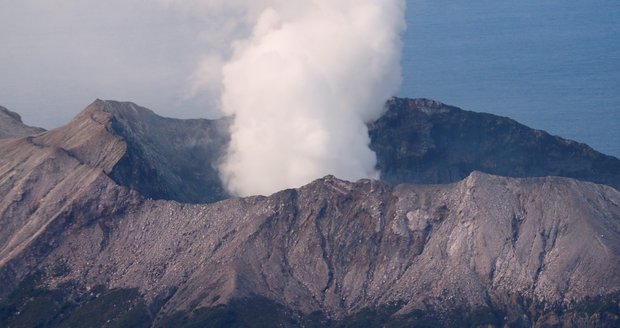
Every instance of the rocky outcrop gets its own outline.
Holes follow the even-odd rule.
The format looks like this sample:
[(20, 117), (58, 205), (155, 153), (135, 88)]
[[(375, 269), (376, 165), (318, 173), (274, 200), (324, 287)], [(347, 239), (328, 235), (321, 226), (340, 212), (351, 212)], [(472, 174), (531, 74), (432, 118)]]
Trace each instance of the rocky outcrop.
[(620, 284), (620, 192), (610, 187), (563, 178), (513, 179), (475, 172), (459, 183), (443, 185), (401, 185), (392, 187), (377, 181), (363, 180), (353, 183), (327, 176), (299, 189), (282, 191), (273, 195), (227, 200), (208, 205), (149, 200), (118, 184), (108, 176), (129, 149), (116, 132), (112, 113), (94, 106), (65, 127), (39, 136), (0, 143), (0, 152), (14, 152), (0, 159), (0, 280), (1, 324), (13, 326), (33, 318), (50, 324), (107, 325), (88, 313), (111, 313), (104, 318), (115, 324), (131, 322), (160, 326), (208, 322), (242, 322), (258, 313), (258, 319), (287, 326), (310, 325), (336, 326), (361, 320), (369, 325), (404, 324), (482, 324), (523, 326), (617, 324)]
[[(403, 99), (395, 98), (387, 103), (385, 115), (369, 126), (370, 146), (376, 153), (382, 181), (392, 185), (403, 183), (449, 183), (460, 181), (475, 170), (496, 175), (516, 177), (562, 176), (609, 185), (620, 189), (620, 159), (597, 152), (586, 145), (547, 134), (543, 131), (533, 130), (510, 119), (488, 114), (471, 112), (425, 99)], [(93, 111), (105, 113), (109, 133), (122, 142), (125, 148), (122, 159), (106, 172), (117, 183), (137, 191), (145, 197), (193, 203), (212, 203), (229, 197), (219, 178), (217, 167), (225, 153), (229, 140), (229, 119), (208, 120), (204, 119), (184, 120), (165, 118), (132, 103), (96, 100), (76, 120)], [(84, 136), (63, 129), (61, 134), (73, 135), (75, 140), (87, 140)], [(99, 147), (81, 147), (93, 150)], [(90, 132), (86, 128), (81, 134)]]
[[(192, 203), (212, 203), (229, 197), (219, 178), (217, 166), (225, 151), (229, 140), (228, 131), (229, 119), (210, 120), (204, 119), (192, 119), (186, 120), (166, 118), (157, 115), (150, 110), (129, 102), (122, 102), (97, 100), (82, 111), (67, 125), (30, 140), (36, 144), (45, 145), (52, 145), (66, 150), (81, 161), (101, 167), (117, 184), (136, 190), (145, 197), (155, 199), (166, 199)], [(0, 109), (0, 139), (5, 135), (13, 137), (21, 137), (46, 131), (25, 126), (22, 130), (4, 129), (4, 125), (14, 121), (4, 120)], [(101, 154), (106, 154), (107, 158), (112, 160), (108, 165), (95, 163)], [(19, 114), (10, 112), (12, 120), (19, 120)], [(112, 152), (121, 156), (120, 160), (115, 157), (107, 156)], [(115, 142), (107, 142), (112, 138)]]
[(5, 108), (0, 105), (0, 139), (14, 137), (21, 137), (38, 134), (44, 132), (45, 130), (41, 128), (28, 126), (23, 123), (20, 115)]
[(229, 139), (228, 133), (229, 119), (214, 120), (200, 119), (181, 120), (161, 117), (149, 110), (131, 103), (99, 100), (88, 107), (103, 111), (112, 115), (111, 123), (114, 133), (124, 140), (128, 149), (123, 157), (109, 174), (116, 182), (140, 192), (143, 196), (155, 199), (167, 199), (193, 203), (211, 203), (229, 197), (220, 180), (217, 167), (226, 150)]
[(529, 128), (511, 119), (489, 114), (466, 111), (434, 101), (425, 99), (405, 99), (395, 98), (387, 102), (385, 114), (369, 126), (371, 141), (370, 148), (375, 151), (382, 180), (392, 184), (405, 183), (448, 183), (461, 180), (475, 170), (497, 175), (515, 177), (562, 176), (609, 185), (620, 190), (620, 159), (602, 154), (584, 144), (550, 135), (546, 132)]

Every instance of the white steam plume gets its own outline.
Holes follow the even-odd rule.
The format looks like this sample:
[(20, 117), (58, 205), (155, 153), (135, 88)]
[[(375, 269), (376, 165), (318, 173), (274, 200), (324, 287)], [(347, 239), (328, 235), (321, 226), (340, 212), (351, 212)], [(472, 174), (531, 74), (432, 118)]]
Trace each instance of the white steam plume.
[[(207, 1), (202, 3), (213, 13), (218, 8), (239, 14), (237, 27), (229, 29), (236, 39), (231, 45), (230, 52), (217, 54), (222, 60), (221, 72), (205, 73), (210, 84), (213, 76), (221, 76), (221, 104), (223, 112), (234, 116), (228, 153), (220, 167), (220, 174), (229, 191), (238, 195), (267, 194), (289, 187), (296, 187), (328, 174), (351, 180), (377, 176), (375, 169), (376, 155), (368, 148), (369, 140), (365, 123), (375, 119), (381, 114), (384, 102), (398, 89), (401, 80), (400, 73), (401, 33), (404, 27), (405, 0), (301, 0), (241, 1)], [(209, 56), (202, 68), (213, 66), (215, 56)], [(245, 27), (245, 37), (238, 38)]]

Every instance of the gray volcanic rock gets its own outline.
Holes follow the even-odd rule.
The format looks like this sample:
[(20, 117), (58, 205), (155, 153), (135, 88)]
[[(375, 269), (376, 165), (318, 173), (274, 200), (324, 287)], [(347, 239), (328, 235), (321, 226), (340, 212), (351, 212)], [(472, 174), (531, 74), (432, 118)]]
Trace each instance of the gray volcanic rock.
[(228, 128), (230, 124), (230, 119), (209, 120), (205, 119), (182, 120), (160, 117), (150, 110), (131, 103), (99, 100), (91, 105), (113, 115), (112, 125), (114, 132), (123, 138), (129, 149), (109, 175), (120, 185), (129, 187), (140, 192), (143, 196), (155, 199), (173, 199), (181, 202), (198, 203), (212, 203), (229, 197), (220, 180), (217, 168), (219, 161), (225, 153), (229, 141)]
[[(387, 103), (385, 114), (369, 126), (370, 146), (376, 153), (382, 181), (395, 185), (401, 183), (449, 183), (461, 180), (474, 171), (512, 177), (563, 176), (610, 185), (616, 189), (620, 188), (620, 159), (596, 152), (586, 145), (550, 135), (542, 131), (530, 129), (510, 119), (487, 114), (470, 112), (429, 100), (395, 98)], [(123, 158), (105, 172), (117, 183), (137, 191), (145, 197), (195, 203), (212, 203), (229, 197), (220, 179), (216, 167), (225, 153), (230, 138), (228, 131), (231, 119), (208, 120), (204, 119), (184, 120), (165, 118), (132, 103), (98, 100), (86, 108), (84, 113), (95, 111), (106, 112), (110, 134), (124, 143)], [(91, 151), (98, 151), (96, 147), (90, 147)], [(75, 140), (89, 139), (83, 136)]]
[(0, 243), (0, 326), (189, 326), (193, 325), (234, 326), (410, 326), (414, 325), (613, 326), (620, 324), (620, 192), (608, 186), (555, 177), (526, 179), (504, 178), (473, 171), (461, 182), (442, 185), (390, 185), (366, 179), (353, 183), (327, 176), (301, 188), (282, 191), (268, 197), (233, 198), (210, 204), (186, 204), (164, 200), (151, 200), (134, 190), (180, 196), (184, 191), (148, 186), (148, 175), (141, 175), (140, 161), (159, 172), (161, 186), (178, 186), (188, 177), (174, 171), (174, 164), (191, 169), (183, 154), (175, 161), (173, 149), (191, 149), (192, 142), (214, 146), (201, 148), (198, 153), (222, 148), (222, 131), (200, 120), (192, 124), (207, 127), (204, 135), (188, 130), (182, 133), (185, 121), (168, 121), (132, 104), (97, 101), (65, 126), (34, 137), (0, 140)]
[(0, 105), (0, 139), (4, 138), (15, 137), (21, 137), (25, 136), (38, 134), (44, 132), (45, 130), (41, 128), (35, 127), (31, 127), (27, 125), (23, 124), (22, 120), (20, 115), (5, 108)]
[[(488, 114), (470, 112), (425, 99), (404, 99), (394, 98), (386, 104), (387, 111), (380, 119), (369, 125), (370, 146), (376, 153), (382, 181), (395, 185), (401, 183), (449, 183), (461, 180), (475, 170), (497, 175), (517, 177), (562, 176), (609, 185), (620, 189), (620, 159), (602, 154), (583, 144), (553, 136), (541, 131), (531, 129), (510, 119)], [(230, 197), (221, 183), (216, 167), (225, 153), (230, 138), (228, 131), (231, 119), (208, 120), (204, 119), (184, 120), (165, 118), (132, 103), (96, 100), (86, 111), (94, 108), (110, 114), (111, 132), (122, 140), (128, 148), (122, 159), (109, 174), (118, 184), (129, 187), (150, 198), (196, 203), (210, 203)]]
[(110, 114), (95, 110), (86, 110), (79, 115), (68, 125), (33, 137), (0, 140), (1, 165), (0, 172), (0, 266), (4, 264), (22, 251), (54, 222), (58, 216), (66, 213), (66, 205), (84, 194), (84, 190), (99, 179), (110, 180), (106, 175), (125, 153), (126, 147), (122, 140), (110, 133)]
[[(475, 172), (457, 184), (424, 186), (404, 185), (392, 187), (377, 181), (363, 180), (353, 183), (327, 176), (299, 189), (282, 191), (273, 195), (227, 200), (208, 205), (149, 200), (118, 184), (107, 175), (125, 156), (128, 146), (115, 132), (113, 114), (99, 107), (91, 107), (66, 126), (35, 137), (1, 142), (0, 174), (0, 292), (0, 325), (18, 326), (34, 320), (52, 325), (80, 326), (137, 323), (158, 326), (223, 322), (242, 324), (255, 315), (271, 325), (296, 326), (310, 324), (333, 326), (374, 318), (367, 325), (435, 323), (439, 325), (482, 324), (523, 326), (617, 324), (620, 298), (620, 192), (610, 187), (563, 178), (512, 179)], [(106, 313), (103, 319), (88, 313)]]
[(620, 159), (597, 152), (584, 144), (550, 135), (546, 132), (529, 128), (511, 119), (488, 114), (466, 111), (434, 101), (425, 99), (405, 99), (395, 98), (387, 102), (385, 114), (369, 126), (371, 141), (370, 148), (375, 151), (382, 180), (391, 184), (406, 183), (448, 183), (461, 180), (475, 170), (497, 175), (516, 177), (561, 176), (610, 185), (620, 190)]
[(216, 168), (226, 149), (229, 139), (228, 133), (229, 119), (213, 120), (201, 119), (183, 120), (160, 117), (148, 109), (138, 106), (133, 103), (97, 100), (87, 108), (104, 111), (111, 114), (111, 125), (114, 133), (124, 140), (128, 148), (123, 157), (109, 174), (111, 178), (121, 185), (129, 187), (140, 192), (143, 196), (155, 199), (168, 199), (193, 203), (211, 203), (229, 197), (221, 182)]

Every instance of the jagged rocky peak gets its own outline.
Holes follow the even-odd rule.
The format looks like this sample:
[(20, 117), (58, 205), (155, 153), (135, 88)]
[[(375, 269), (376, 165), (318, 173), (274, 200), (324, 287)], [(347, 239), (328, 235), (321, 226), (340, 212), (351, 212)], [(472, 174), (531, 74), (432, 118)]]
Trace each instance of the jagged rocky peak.
[[(23, 302), (45, 302), (48, 292), (65, 303), (97, 285), (96, 293), (107, 298), (124, 291), (138, 313), (120, 313), (106, 319), (118, 320), (137, 317), (157, 327), (183, 322), (200, 325), (217, 320), (261, 320), (291, 327), (303, 325), (340, 326), (370, 318), (380, 319), (368, 326), (391, 324), (481, 325), (542, 326), (552, 321), (572, 326), (619, 322), (615, 314), (620, 293), (620, 193), (613, 188), (564, 178), (513, 179), (475, 172), (459, 183), (444, 185), (401, 185), (394, 187), (372, 180), (349, 182), (328, 176), (300, 188), (281, 191), (271, 196), (231, 199), (209, 205), (192, 205), (166, 201), (139, 200), (104, 178), (84, 187), (59, 209), (45, 205), (46, 217), (55, 217), (47, 233), (40, 234), (29, 246), (23, 248), (22, 254), (42, 253), (35, 263), (29, 256), (14, 256), (10, 266), (0, 267), (0, 278), (19, 271), (21, 280), (33, 265), (40, 270), (40, 284), (47, 287), (33, 296), (16, 285), (0, 285), (0, 296), (13, 300), (16, 308), (29, 313)], [(72, 308), (58, 309), (69, 322), (76, 322), (82, 305), (87, 309), (97, 302), (86, 297)]]
[[(510, 119), (488, 114), (469, 112), (428, 99), (410, 99), (392, 98), (386, 105), (387, 110), (383, 116), (369, 126), (370, 146), (376, 153), (382, 180), (390, 184), (407, 183), (449, 183), (461, 180), (474, 170), (500, 175), (520, 177), (553, 175), (566, 176), (609, 185), (620, 188), (620, 160), (614, 157), (603, 155), (582, 144), (552, 136), (544, 132), (528, 128)], [(79, 157), (79, 152), (94, 152), (81, 156), (88, 162), (96, 161), (103, 144), (114, 144), (109, 151), (123, 152), (121, 160), (112, 155), (105, 170), (118, 184), (129, 187), (150, 198), (195, 203), (214, 202), (228, 197), (216, 169), (229, 143), (230, 118), (211, 120), (202, 119), (182, 120), (161, 117), (148, 109), (129, 102), (96, 100), (64, 128), (50, 134), (56, 139), (51, 142), (71, 151)], [(89, 142), (102, 143), (97, 147), (88, 146)], [(92, 123), (96, 125), (94, 129), (89, 128)], [(120, 140), (122, 145), (115, 145)]]
[(156, 199), (166, 199), (194, 203), (211, 203), (228, 197), (220, 181), (216, 168), (229, 140), (228, 133), (229, 119), (214, 120), (200, 119), (176, 119), (161, 117), (150, 110), (130, 102), (105, 101), (98, 99), (77, 116), (73, 124), (99, 116), (105, 117), (108, 132), (124, 142), (126, 149), (123, 155), (108, 172), (110, 177), (120, 185), (128, 187), (139, 192), (146, 197)]
[[(492, 115), (466, 111), (428, 99), (410, 99), (392, 98), (386, 105), (385, 115), (369, 125), (370, 146), (376, 153), (382, 181), (392, 184), (405, 183), (449, 183), (461, 180), (474, 170), (500, 175), (520, 177), (558, 175), (601, 183), (620, 188), (620, 160), (597, 152), (585, 145), (549, 135), (542, 131), (530, 129), (510, 119)], [(229, 141), (230, 118), (214, 120), (183, 120), (160, 117), (149, 109), (127, 102), (96, 100), (65, 127), (53, 131), (38, 139), (41, 143), (55, 144), (90, 163), (103, 160), (98, 157), (105, 154), (106, 163), (102, 167), (118, 184), (129, 187), (150, 198), (174, 200), (195, 203), (214, 202), (228, 197), (216, 171)]]
[(600, 153), (584, 144), (550, 135), (546, 132), (529, 128), (511, 119), (490, 114), (471, 112), (428, 99), (407, 99), (395, 98), (387, 102), (385, 115), (369, 125), (370, 148), (375, 151), (382, 180), (392, 184), (407, 183), (448, 183), (461, 180), (475, 170), (497, 175), (517, 177), (550, 176), (563, 176), (610, 185), (616, 189), (620, 188), (620, 159)]
[(407, 110), (414, 108), (422, 112), (430, 115), (438, 113), (446, 113), (452, 110), (458, 110), (458, 108), (453, 106), (448, 106), (438, 101), (430, 99), (424, 98), (417, 98), (413, 99), (409, 98), (400, 98), (394, 97), (386, 102), (386, 107), (394, 111)]
[(157, 199), (168, 199), (193, 203), (211, 203), (228, 197), (219, 177), (217, 166), (227, 146), (229, 139), (228, 128), (230, 123), (228, 119), (211, 120), (205, 119), (174, 119), (162, 117), (147, 109), (131, 103), (123, 103), (111, 101), (99, 102), (104, 110), (113, 114), (114, 118), (112, 125), (114, 130), (127, 144), (128, 150), (123, 158), (116, 165), (110, 175), (119, 184), (136, 190), (146, 197)]
[(156, 199), (166, 199), (194, 203), (211, 203), (228, 197), (220, 181), (216, 167), (225, 150), (229, 139), (228, 133), (229, 119), (214, 120), (200, 119), (181, 120), (161, 117), (148, 109), (129, 102), (108, 101), (97, 99), (82, 111), (66, 125), (29, 139), (33, 143), (41, 146), (58, 147), (80, 161), (101, 169), (120, 185), (128, 187), (139, 192), (146, 197)]
[(4, 107), (0, 106), (0, 139), (14, 137), (22, 137), (31, 135), (35, 135), (41, 133), (45, 131), (44, 129), (36, 127), (32, 127), (24, 124), (21, 117), (18, 113), (13, 112)]

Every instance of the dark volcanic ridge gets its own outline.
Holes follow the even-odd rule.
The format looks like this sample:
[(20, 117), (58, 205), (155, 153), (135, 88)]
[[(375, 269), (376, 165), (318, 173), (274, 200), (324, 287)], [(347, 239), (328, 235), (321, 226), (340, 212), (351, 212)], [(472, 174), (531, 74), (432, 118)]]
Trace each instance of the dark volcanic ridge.
[[(498, 326), (612, 326), (620, 324), (620, 192), (608, 186), (557, 177), (517, 179), (480, 173), (477, 164), (488, 170), (505, 170), (514, 163), (513, 175), (542, 174), (546, 172), (583, 173), (582, 179), (601, 179), (617, 188), (617, 159), (596, 152), (586, 146), (532, 130), (504, 117), (467, 112), (432, 101), (393, 99), (382, 118), (370, 125), (371, 146), (376, 152), (384, 181), (361, 180), (354, 183), (327, 176), (300, 188), (281, 191), (273, 195), (227, 199), (214, 169), (228, 141), (226, 120), (178, 120), (162, 118), (134, 104), (98, 100), (63, 127), (31, 137), (0, 139), (0, 282), (0, 326), (203, 326), (392, 326), (432, 325)], [(394, 184), (427, 179), (434, 183), (458, 180), (461, 174), (467, 177), (456, 183), (436, 185)], [(224, 200), (210, 204), (189, 204), (164, 199), (198, 202)], [(545, 159), (527, 161), (527, 157), (546, 153)], [(210, 164), (194, 169), (197, 160)], [(503, 145), (494, 147), (487, 137)]]
[[(387, 102), (385, 115), (369, 125), (370, 147), (377, 155), (377, 168), (381, 173), (381, 180), (391, 185), (403, 183), (440, 184), (460, 181), (474, 171), (509, 177), (563, 176), (604, 184), (620, 189), (620, 159), (600, 153), (584, 144), (550, 135), (543, 131), (529, 128), (511, 119), (494, 115), (467, 111), (427, 99), (407, 99), (395, 98)], [(161, 117), (148, 109), (129, 102), (122, 102), (97, 100), (86, 108), (72, 123), (62, 129), (73, 129), (71, 125), (80, 125), (85, 113), (100, 112), (109, 114), (106, 119), (111, 133), (125, 144), (124, 156), (107, 174), (119, 184), (130, 188), (149, 198), (173, 200), (189, 203), (212, 203), (229, 197), (218, 175), (217, 166), (224, 155), (230, 138), (228, 131), (231, 120), (227, 118), (213, 120), (203, 119), (184, 120)], [(40, 133), (42, 129), (29, 127), (21, 133), (28, 135)], [(7, 121), (0, 118), (0, 125)]]
[(220, 180), (217, 169), (218, 163), (225, 153), (229, 141), (228, 128), (231, 120), (225, 118), (217, 120), (197, 119), (183, 120), (160, 117), (150, 110), (131, 103), (98, 100), (89, 107), (95, 110), (101, 110), (112, 114), (111, 124), (114, 132), (124, 140), (128, 148), (125, 154), (110, 173), (110, 177), (120, 184), (140, 192), (143, 196), (155, 199), (167, 199), (191, 203), (212, 203), (229, 197)]
[(387, 112), (368, 127), (371, 140), (370, 148), (376, 152), (381, 179), (389, 184), (408, 183), (447, 183), (459, 181), (475, 170), (496, 175), (516, 177), (564, 176), (604, 184), (620, 189), (620, 159), (595, 151), (588, 145), (548, 134), (544, 131), (532, 129), (511, 119), (490, 114), (467, 111), (427, 99), (406, 99), (394, 98), (387, 103)]

